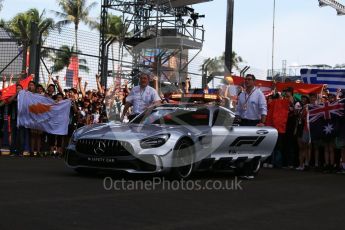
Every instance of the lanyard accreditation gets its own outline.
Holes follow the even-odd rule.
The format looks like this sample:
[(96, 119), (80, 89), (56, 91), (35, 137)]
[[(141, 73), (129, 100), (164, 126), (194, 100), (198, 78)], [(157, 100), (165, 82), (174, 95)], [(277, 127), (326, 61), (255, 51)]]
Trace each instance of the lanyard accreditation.
[(243, 110), (246, 111), (247, 110), (247, 106), (248, 100), (249, 100), (251, 95), (255, 92), (256, 88), (254, 87), (252, 91), (251, 90), (250, 94), (245, 93), (245, 101), (243, 106)]

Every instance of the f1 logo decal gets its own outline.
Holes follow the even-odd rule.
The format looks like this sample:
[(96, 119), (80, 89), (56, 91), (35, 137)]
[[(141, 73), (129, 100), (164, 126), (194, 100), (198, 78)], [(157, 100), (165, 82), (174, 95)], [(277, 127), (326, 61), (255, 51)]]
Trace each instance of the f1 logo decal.
[(252, 145), (254, 147), (259, 145), (265, 138), (265, 136), (244, 136), (236, 138), (230, 146), (230, 147), (234, 147), (234, 146), (238, 147), (244, 145)]

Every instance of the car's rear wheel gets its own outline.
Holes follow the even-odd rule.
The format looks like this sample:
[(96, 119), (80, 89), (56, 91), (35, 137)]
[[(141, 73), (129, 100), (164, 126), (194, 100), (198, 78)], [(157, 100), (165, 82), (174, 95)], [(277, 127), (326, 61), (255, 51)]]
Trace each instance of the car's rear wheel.
[(188, 140), (187, 139), (183, 139), (177, 143), (174, 149), (173, 159), (174, 157), (173, 163), (172, 174), (174, 178), (185, 179), (190, 177), (194, 169), (194, 152), (192, 147), (192, 143)]

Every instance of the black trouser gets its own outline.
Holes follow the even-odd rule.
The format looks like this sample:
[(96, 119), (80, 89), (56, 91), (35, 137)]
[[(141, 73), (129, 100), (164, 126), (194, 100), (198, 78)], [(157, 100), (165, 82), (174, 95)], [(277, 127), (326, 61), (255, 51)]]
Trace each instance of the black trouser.
[(24, 152), (25, 142), (25, 136), (26, 128), (22, 126), (18, 127), (10, 125), (12, 126), (11, 133), (11, 137), (12, 141), (10, 149), (11, 153), (15, 153), (19, 155), (20, 155)]
[(297, 136), (295, 133), (295, 129), (297, 120), (294, 116), (290, 116), (287, 121), (286, 127), (286, 131), (284, 136), (283, 147), (284, 145), (283, 152), (283, 166), (294, 166), (294, 167), (298, 165), (298, 147)]
[(62, 147), (62, 141), (63, 137), (62, 135), (48, 134), (48, 142), (50, 147), (56, 146), (57, 147)]
[(257, 126), (260, 122), (260, 120), (253, 120), (245, 119), (241, 119), (240, 126)]

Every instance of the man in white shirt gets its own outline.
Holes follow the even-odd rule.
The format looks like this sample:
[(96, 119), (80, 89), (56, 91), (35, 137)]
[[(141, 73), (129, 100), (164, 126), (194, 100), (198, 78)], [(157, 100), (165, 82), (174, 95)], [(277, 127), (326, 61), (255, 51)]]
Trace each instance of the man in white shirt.
[(125, 106), (123, 112), (121, 116), (121, 120), (124, 120), (123, 119), (129, 108), (129, 107), (133, 106), (132, 111), (132, 115), (128, 116), (129, 120), (131, 120), (138, 115), (143, 112), (149, 107), (154, 105), (158, 105), (161, 103), (161, 99), (158, 94), (156, 90), (150, 86), (149, 87), (150, 73), (151, 72), (144, 70), (140, 72), (140, 77), (139, 86), (135, 86), (131, 91), (127, 97)]
[(236, 111), (236, 119), (240, 124), (242, 126), (263, 126), (266, 120), (267, 112), (267, 104), (266, 99), (264, 95), (261, 90), (255, 87), (255, 76), (249, 73), (245, 78), (245, 91), (240, 94), (238, 100)]

